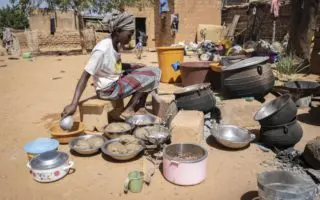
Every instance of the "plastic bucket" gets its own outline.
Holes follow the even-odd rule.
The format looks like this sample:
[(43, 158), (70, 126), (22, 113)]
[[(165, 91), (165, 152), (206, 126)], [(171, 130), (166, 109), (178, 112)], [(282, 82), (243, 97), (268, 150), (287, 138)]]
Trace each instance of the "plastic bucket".
[(160, 81), (164, 83), (172, 83), (179, 82), (180, 75), (180, 71), (175, 71), (172, 66), (172, 64), (179, 62), (179, 63), (183, 62), (184, 58), (184, 47), (159, 47), (158, 49), (157, 47), (159, 65), (162, 72), (161, 78)]

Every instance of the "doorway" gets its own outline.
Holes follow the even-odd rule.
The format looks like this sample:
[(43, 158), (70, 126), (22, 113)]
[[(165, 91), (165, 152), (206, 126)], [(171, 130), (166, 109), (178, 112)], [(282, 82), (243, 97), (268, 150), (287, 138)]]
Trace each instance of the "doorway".
[[(138, 42), (139, 32), (140, 31), (144, 33), (147, 34), (146, 31), (146, 18), (135, 18), (135, 35), (136, 45), (139, 41)], [(143, 45), (143, 46), (147, 46), (147, 41), (145, 41)]]

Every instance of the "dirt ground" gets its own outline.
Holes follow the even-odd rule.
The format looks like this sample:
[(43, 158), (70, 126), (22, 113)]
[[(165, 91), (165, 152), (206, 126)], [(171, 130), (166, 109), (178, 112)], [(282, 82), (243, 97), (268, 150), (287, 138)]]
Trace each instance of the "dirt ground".
[[(74, 89), (89, 55), (84, 56), (65, 56), (37, 57), (34, 61), (22, 60), (9, 60), (5, 57), (0, 57), (0, 123), (0, 136), (1, 140), (0, 151), (0, 158), (1, 162), (0, 169), (0, 199), (120, 199), (181, 199), (185, 200), (200, 199), (250, 200), (257, 195), (256, 174), (267, 169), (262, 167), (260, 163), (273, 157), (272, 153), (264, 153), (253, 144), (249, 148), (238, 151), (229, 151), (220, 148), (215, 145), (208, 145), (208, 165), (207, 176), (204, 182), (195, 186), (183, 187), (174, 185), (166, 181), (158, 169), (149, 187), (145, 185), (142, 192), (138, 194), (123, 194), (123, 182), (130, 171), (142, 169), (142, 158), (130, 162), (120, 163), (104, 159), (100, 154), (90, 157), (78, 157), (70, 154), (70, 160), (74, 161), (76, 171), (58, 182), (46, 184), (37, 183), (32, 178), (26, 166), (27, 158), (23, 150), (24, 144), (29, 141), (38, 137), (46, 137), (50, 136), (47, 129), (48, 125), (59, 118), (60, 113), (65, 105), (71, 102)], [(301, 150), (305, 143), (319, 134), (318, 124), (311, 123), (307, 120), (303, 120), (304, 137), (297, 146)], [(157, 58), (155, 53), (148, 53), (142, 63), (157, 65)], [(138, 62), (132, 54), (123, 54), (123, 61)], [(94, 89), (90, 85), (82, 97), (88, 97), (94, 94)], [(58, 147), (61, 151), (69, 152), (68, 145)], [(308, 110), (302, 110), (301, 115), (308, 118), (306, 114)]]

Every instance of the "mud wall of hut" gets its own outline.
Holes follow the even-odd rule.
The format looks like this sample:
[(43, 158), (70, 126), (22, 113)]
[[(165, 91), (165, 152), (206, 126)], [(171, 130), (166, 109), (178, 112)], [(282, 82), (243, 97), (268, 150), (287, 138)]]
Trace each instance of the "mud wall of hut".
[[(253, 9), (246, 6), (233, 6), (235, 7), (230, 7), (222, 10), (222, 23), (228, 24), (232, 22), (234, 15), (240, 15), (240, 19), (236, 28), (235, 35), (240, 35), (244, 36), (244, 34), (251, 34), (254, 21), (254, 16), (252, 15)], [(257, 7), (256, 12), (257, 18), (255, 24), (255, 30), (253, 31), (256, 35), (257, 39), (262, 39), (271, 40), (273, 32), (273, 24), (274, 18), (270, 11), (270, 4), (262, 4)], [(276, 40), (281, 41), (288, 32), (290, 28), (291, 16), (292, 12), (291, 11), (291, 4), (288, 4), (281, 6), (279, 16), (276, 20), (276, 27), (275, 36)], [(320, 27), (320, 14), (318, 14), (317, 27)]]

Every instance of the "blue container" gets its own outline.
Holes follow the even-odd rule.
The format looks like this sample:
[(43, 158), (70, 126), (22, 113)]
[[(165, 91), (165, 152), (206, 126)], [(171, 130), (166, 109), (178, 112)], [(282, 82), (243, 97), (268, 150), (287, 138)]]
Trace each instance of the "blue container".
[(28, 155), (28, 159), (30, 160), (34, 157), (40, 154), (48, 151), (57, 150), (59, 145), (59, 143), (57, 140), (49, 138), (38, 138), (29, 142), (24, 146), (24, 150), (27, 154)]

